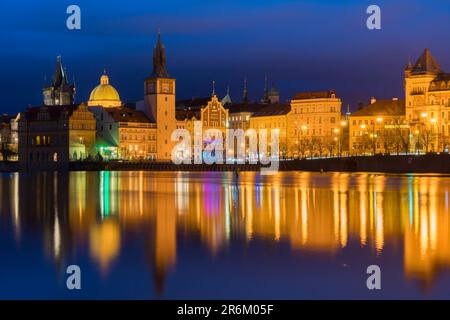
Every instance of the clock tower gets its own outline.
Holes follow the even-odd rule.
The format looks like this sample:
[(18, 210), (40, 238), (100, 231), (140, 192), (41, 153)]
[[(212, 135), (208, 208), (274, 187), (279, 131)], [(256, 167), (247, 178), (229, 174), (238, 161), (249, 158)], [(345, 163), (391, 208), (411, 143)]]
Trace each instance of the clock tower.
[(165, 48), (161, 41), (161, 36), (158, 31), (158, 40), (157, 45), (154, 50), (153, 61), (153, 70), (151, 75), (145, 80), (144, 87), (144, 108), (145, 112), (157, 125), (157, 160), (170, 161), (171, 157), (171, 152), (174, 144), (171, 140), (171, 136), (176, 128), (175, 107), (175, 79), (170, 77), (166, 70), (166, 63)]

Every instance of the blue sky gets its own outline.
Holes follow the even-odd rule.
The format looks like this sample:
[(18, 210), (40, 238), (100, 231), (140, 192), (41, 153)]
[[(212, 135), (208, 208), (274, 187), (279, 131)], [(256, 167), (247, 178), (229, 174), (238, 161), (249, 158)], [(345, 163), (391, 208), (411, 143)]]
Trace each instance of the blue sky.
[[(77, 101), (87, 101), (90, 91), (97, 85), (103, 69), (107, 68), (112, 83), (118, 90), (123, 101), (134, 101), (142, 99), (144, 78), (151, 72), (152, 51), (159, 26), (167, 51), (169, 73), (177, 79), (177, 99), (210, 95), (211, 83), (215, 79), (217, 91), (223, 95), (229, 83), (233, 100), (241, 99), (243, 80), (247, 76), (251, 99), (261, 99), (265, 73), (276, 84), (284, 101), (300, 91), (335, 89), (344, 102), (353, 106), (359, 101), (368, 101), (370, 97), (387, 98), (403, 96), (403, 70), (409, 59), (414, 62), (423, 50), (428, 47), (444, 69), (450, 71), (450, 44), (448, 37), (450, 26), (450, 2), (443, 0), (408, 0), (372, 1), (358, 0), (324, 1), (279, 1), (193, 0), (154, 1), (150, 0), (114, 1), (58, 0), (23, 1), (1, 0), (0, 5), (0, 39), (2, 46), (0, 53), (0, 92), (2, 99), (2, 112), (17, 112), (28, 106), (41, 103), (41, 91), (45, 75), (50, 78), (54, 70), (56, 56), (60, 54), (71, 78), (75, 77), (77, 88)], [(70, 32), (66, 27), (66, 8), (71, 4), (79, 5), (82, 12), (82, 30)], [(371, 31), (366, 28), (366, 8), (371, 4), (378, 4), (382, 11), (382, 30)]]

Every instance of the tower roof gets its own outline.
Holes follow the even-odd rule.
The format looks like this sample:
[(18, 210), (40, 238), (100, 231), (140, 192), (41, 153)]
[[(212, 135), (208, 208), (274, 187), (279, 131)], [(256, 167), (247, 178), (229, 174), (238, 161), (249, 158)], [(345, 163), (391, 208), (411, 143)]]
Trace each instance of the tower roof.
[(442, 71), (440, 66), (439, 64), (432, 55), (429, 49), (425, 49), (420, 57), (419, 57), (412, 70), (413, 73), (422, 73), (424, 72), (439, 73)]
[(165, 48), (161, 40), (161, 35), (159, 31), (158, 32), (158, 38), (157, 45), (154, 50), (153, 61), (153, 67), (152, 76), (155, 77), (169, 77), (169, 75), (167, 72), (166, 67), (166, 63)]
[(54, 87), (58, 87), (62, 85), (67, 85), (68, 83), (65, 70), (64, 69), (61, 62), (61, 56), (58, 56), (57, 59), (56, 68), (55, 72), (53, 76), (52, 84)]

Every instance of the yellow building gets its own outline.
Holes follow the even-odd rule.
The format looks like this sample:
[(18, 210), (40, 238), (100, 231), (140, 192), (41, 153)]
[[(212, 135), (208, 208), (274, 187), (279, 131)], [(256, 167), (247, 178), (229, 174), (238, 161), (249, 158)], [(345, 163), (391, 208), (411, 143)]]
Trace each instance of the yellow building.
[(447, 110), (450, 106), (450, 74), (443, 71), (428, 49), (425, 49), (414, 66), (409, 63), (405, 71), (405, 79), (404, 84), (405, 88), (406, 118), (411, 127), (411, 136), (410, 151), (416, 151), (428, 152), (431, 151), (436, 152), (448, 150), (450, 134), (450, 111)]
[(31, 107), (19, 117), (19, 162), (22, 170), (46, 170), (63, 169), (67, 168), (69, 161), (83, 160), (88, 158), (92, 158), (95, 154), (96, 126), (96, 121), (94, 116), (83, 103), (79, 105)]
[(291, 109), (290, 105), (276, 104), (272, 104), (264, 107), (259, 111), (253, 114), (250, 118), (250, 129), (254, 129), (258, 134), (260, 129), (267, 129), (267, 135), (270, 142), (271, 136), (271, 131), (276, 129), (279, 133), (279, 147), (280, 157), (285, 157), (287, 152), (288, 138), (287, 131), (288, 125), (287, 116)]
[(381, 153), (395, 153), (408, 152), (409, 148), (409, 126), (405, 120), (405, 101), (396, 99), (388, 100), (377, 100), (373, 97), (370, 104), (357, 111), (350, 116), (349, 125), (349, 151), (351, 155), (365, 155)]
[(97, 87), (93, 89), (90, 95), (90, 98), (88, 102), (88, 106), (101, 106), (106, 108), (109, 107), (120, 107), (122, 104), (120, 97), (117, 91), (113, 86), (109, 84), (109, 78), (105, 71), (103, 75), (102, 75), (100, 79), (100, 83)]
[(337, 97), (335, 91), (331, 90), (330, 91), (308, 92), (298, 93), (291, 101), (291, 110), (287, 116), (288, 128), (288, 145), (289, 155), (295, 157), (334, 155), (340, 153), (342, 140), (342, 135), (344, 122), (341, 123), (341, 108), (342, 104), (341, 99)]

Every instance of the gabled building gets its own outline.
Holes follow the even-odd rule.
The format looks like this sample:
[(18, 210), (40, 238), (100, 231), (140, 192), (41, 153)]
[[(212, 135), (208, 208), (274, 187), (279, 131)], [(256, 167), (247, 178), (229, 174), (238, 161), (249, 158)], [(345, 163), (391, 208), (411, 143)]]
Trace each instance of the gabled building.
[(202, 125), (202, 130), (203, 132), (209, 129), (217, 129), (221, 131), (224, 139), (229, 120), (228, 109), (225, 109), (214, 93), (211, 98), (196, 98), (189, 100), (185, 100), (177, 102), (176, 119), (176, 129), (188, 129), (192, 137), (194, 133), (194, 121), (200, 121)]

